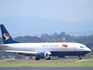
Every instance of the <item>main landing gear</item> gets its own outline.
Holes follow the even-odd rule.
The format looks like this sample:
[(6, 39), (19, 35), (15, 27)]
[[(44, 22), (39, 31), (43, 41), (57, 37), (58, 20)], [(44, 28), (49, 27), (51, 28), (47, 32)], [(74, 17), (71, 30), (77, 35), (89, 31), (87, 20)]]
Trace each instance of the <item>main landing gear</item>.
[(35, 60), (40, 60), (40, 58), (36, 57), (35, 56)]
[(50, 60), (52, 58), (48, 57), (50, 58), (46, 58), (46, 60)]
[[(39, 57), (35, 57), (35, 60), (40, 60), (40, 58)], [(50, 58), (46, 58), (46, 60), (50, 60), (52, 58), (48, 57)]]

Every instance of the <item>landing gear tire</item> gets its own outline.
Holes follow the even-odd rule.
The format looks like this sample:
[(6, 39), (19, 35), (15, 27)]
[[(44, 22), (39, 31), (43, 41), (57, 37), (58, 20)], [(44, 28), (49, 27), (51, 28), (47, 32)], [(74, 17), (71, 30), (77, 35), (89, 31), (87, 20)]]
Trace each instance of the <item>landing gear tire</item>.
[(35, 56), (35, 60), (40, 60), (40, 58), (36, 57)]
[(50, 58), (46, 58), (46, 60), (50, 60), (52, 58), (48, 57)]
[(79, 57), (79, 60), (83, 59), (82, 58), (81, 54)]

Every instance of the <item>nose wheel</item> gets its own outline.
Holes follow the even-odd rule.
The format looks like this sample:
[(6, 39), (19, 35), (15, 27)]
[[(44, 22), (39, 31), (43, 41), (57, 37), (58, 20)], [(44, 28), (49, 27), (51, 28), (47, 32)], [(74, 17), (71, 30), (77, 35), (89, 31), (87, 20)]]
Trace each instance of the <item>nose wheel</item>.
[(79, 57), (79, 60), (83, 59), (82, 58), (81, 54)]

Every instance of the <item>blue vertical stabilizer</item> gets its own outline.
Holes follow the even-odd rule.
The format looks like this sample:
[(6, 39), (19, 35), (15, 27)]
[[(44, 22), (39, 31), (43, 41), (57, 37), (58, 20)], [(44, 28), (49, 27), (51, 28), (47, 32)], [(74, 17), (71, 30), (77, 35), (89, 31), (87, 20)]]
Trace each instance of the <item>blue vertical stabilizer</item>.
[(4, 45), (5, 44), (16, 43), (20, 43), (14, 40), (13, 39), (10, 35), (6, 29), (3, 24), (0, 24), (1, 31), (3, 40)]

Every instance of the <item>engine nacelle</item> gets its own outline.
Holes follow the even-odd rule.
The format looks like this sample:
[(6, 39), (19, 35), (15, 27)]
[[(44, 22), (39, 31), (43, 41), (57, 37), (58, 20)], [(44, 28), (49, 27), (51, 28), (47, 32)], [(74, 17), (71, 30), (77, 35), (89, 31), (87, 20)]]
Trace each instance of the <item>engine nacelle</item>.
[(44, 57), (47, 58), (45, 59), (50, 58), (51, 53), (50, 52), (46, 52), (44, 55)]
[(50, 57), (51, 53), (49, 52), (40, 52), (35, 56), (38, 58), (46, 58), (46, 59)]

